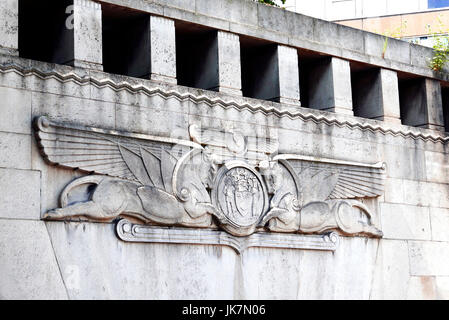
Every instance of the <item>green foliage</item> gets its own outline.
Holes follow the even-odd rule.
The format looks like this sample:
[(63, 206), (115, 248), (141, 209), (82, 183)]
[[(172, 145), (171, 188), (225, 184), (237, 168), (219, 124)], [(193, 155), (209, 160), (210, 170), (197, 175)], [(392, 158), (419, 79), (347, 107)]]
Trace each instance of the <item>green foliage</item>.
[(435, 40), (433, 47), (434, 51), (434, 55), (430, 61), (430, 66), (432, 70), (437, 71), (441, 71), (448, 60), (449, 50), (448, 45), (447, 36), (443, 37), (444, 36), (438, 36), (434, 38)]
[(384, 37), (384, 42), (382, 54), (382, 58), (385, 58), (385, 54), (388, 46), (388, 39), (391, 38), (395, 38), (399, 39), (400, 38), (407, 27), (407, 21), (404, 21), (400, 26), (392, 30), (387, 30), (383, 33)]
[[(260, 3), (262, 3), (274, 6), (279, 6), (275, 1), (269, 0), (252, 0)], [(285, 4), (286, 0), (280, 0), (282, 4)]]
[(448, 34), (449, 29), (445, 28), (440, 15), (438, 18), (438, 31), (432, 31), (430, 24), (426, 27), (434, 42), (433, 45), (433, 56), (430, 62), (430, 68), (435, 71), (441, 71), (446, 63), (448, 62), (449, 58), (449, 47)]

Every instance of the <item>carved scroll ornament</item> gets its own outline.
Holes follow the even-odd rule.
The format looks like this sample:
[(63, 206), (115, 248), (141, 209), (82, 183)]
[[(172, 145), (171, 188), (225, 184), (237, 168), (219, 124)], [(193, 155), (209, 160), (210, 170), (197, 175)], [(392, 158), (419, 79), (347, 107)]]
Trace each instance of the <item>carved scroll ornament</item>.
[[(45, 117), (40, 117), (35, 120), (36, 134), (42, 155), (50, 164), (84, 171), (86, 175), (69, 183), (60, 196), (60, 208), (48, 211), (43, 218), (50, 220), (69, 220), (75, 217), (82, 217), (95, 221), (112, 221), (120, 217), (130, 217), (150, 226), (174, 226), (178, 227), (220, 229), (234, 236), (241, 237), (249, 236), (256, 232), (323, 234), (334, 231), (347, 235), (364, 235), (381, 238), (382, 232), (373, 225), (370, 211), (360, 200), (364, 198), (374, 198), (383, 194), (385, 165), (381, 163), (372, 165), (287, 154), (276, 155), (277, 141), (273, 139), (243, 136), (239, 133), (208, 129), (201, 129), (193, 124), (190, 128), (191, 141), (79, 126), (52, 121)], [(73, 191), (85, 185), (91, 186), (84, 201), (73, 201), (70, 196)]]

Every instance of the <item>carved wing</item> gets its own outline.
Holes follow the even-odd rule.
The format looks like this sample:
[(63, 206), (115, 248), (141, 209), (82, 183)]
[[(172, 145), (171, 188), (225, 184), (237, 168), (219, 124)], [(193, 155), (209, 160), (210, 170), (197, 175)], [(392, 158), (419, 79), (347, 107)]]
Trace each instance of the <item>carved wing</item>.
[(64, 167), (77, 169), (91, 173), (102, 174), (134, 181), (143, 185), (158, 187), (172, 194), (172, 186), (173, 172), (179, 158), (184, 154), (195, 148), (202, 149), (200, 145), (188, 141), (137, 134), (94, 128), (56, 123), (44, 117), (40, 117), (35, 121), (37, 137), (41, 151), (45, 159), (52, 164)]
[(301, 186), (301, 190), (304, 204), (315, 201), (322, 201), (334, 199), (343, 199), (370, 198), (382, 195), (384, 191), (385, 171), (385, 163), (370, 164), (366, 164), (344, 161), (295, 155), (277, 155), (273, 160), (287, 160), (293, 169)]

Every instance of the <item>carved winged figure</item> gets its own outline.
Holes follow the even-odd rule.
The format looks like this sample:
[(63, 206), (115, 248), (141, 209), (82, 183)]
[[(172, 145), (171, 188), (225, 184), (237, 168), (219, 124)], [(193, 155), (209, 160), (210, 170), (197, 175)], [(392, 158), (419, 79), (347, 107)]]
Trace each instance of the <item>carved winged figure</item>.
[[(47, 161), (58, 166), (78, 169), (91, 174), (75, 180), (64, 189), (60, 197), (61, 208), (52, 210), (45, 214), (45, 219), (63, 219), (79, 216), (84, 216), (96, 220), (112, 220), (123, 214), (145, 221), (171, 225), (202, 226), (209, 226), (212, 222), (211, 214), (220, 215), (210, 203), (210, 197), (202, 181), (206, 181), (209, 165), (206, 158), (201, 156), (202, 147), (194, 142), (92, 128), (64, 125), (53, 122), (44, 117), (39, 117), (36, 122), (38, 140), (43, 154)], [(88, 200), (84, 202), (69, 203), (69, 193), (78, 187), (85, 184), (94, 185), (95, 189)]]
[(266, 226), (270, 231), (282, 232), (321, 233), (327, 230), (339, 230), (347, 234), (364, 234), (376, 237), (380, 237), (384, 234), (372, 224), (372, 216), (368, 207), (358, 200), (365, 198), (374, 198), (383, 194), (385, 164), (381, 163), (373, 165), (367, 165), (329, 159), (317, 159), (295, 155), (279, 155), (274, 157), (273, 161), (262, 163), (261, 168), (267, 184), (269, 192), (273, 195), (270, 204), (270, 210), (261, 221), (260, 226)]
[[(265, 229), (275, 232), (323, 233), (329, 230), (338, 230), (347, 234), (362, 234), (379, 237), (383, 234), (373, 224), (370, 211), (360, 200), (364, 198), (374, 198), (383, 194), (384, 164), (368, 165), (335, 160), (311, 158), (297, 155), (273, 155), (277, 148), (277, 140), (245, 136), (238, 132), (228, 133), (211, 129), (202, 129), (194, 125), (189, 128), (192, 141), (80, 126), (51, 121), (45, 117), (40, 117), (35, 120), (36, 136), (43, 156), (50, 164), (84, 171), (88, 174), (69, 183), (60, 195), (60, 208), (50, 210), (44, 215), (45, 219), (60, 220), (83, 216), (96, 221), (111, 221), (122, 215), (134, 217), (148, 224), (177, 225), (191, 227), (219, 227), (236, 236), (246, 236)], [(74, 191), (87, 185), (89, 191), (84, 201), (73, 201), (71, 195)]]

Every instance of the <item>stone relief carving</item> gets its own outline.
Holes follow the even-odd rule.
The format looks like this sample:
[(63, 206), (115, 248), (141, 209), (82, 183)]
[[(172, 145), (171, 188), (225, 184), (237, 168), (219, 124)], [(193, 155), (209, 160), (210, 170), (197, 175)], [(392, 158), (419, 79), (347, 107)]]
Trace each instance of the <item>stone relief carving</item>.
[(224, 229), (235, 235), (248, 235), (253, 233), (262, 217), (268, 208), (268, 198), (262, 176), (253, 168), (240, 160), (233, 161), (231, 160), (223, 165), (217, 174), (212, 191), (212, 202), (218, 211), (222, 212), (226, 221), (220, 220), (224, 225)]
[(239, 254), (248, 248), (257, 247), (291, 249), (316, 250), (323, 251), (334, 251), (337, 249), (339, 242), (338, 234), (334, 232), (328, 233), (321, 236), (290, 234), (272, 233), (258, 232), (246, 237), (235, 237), (226, 232), (205, 229), (193, 228), (154, 227), (152, 226), (135, 224), (125, 219), (121, 219), (116, 226), (116, 230), (119, 238), (125, 241), (130, 242), (164, 243), (185, 244), (212, 245), (218, 245), (227, 246), (233, 249)]
[(384, 180), (382, 173), (385, 169), (385, 165), (381, 163), (373, 165), (358, 164), (328, 159), (316, 159), (294, 155), (279, 155), (274, 157), (272, 162), (261, 162), (261, 170), (266, 179), (269, 191), (272, 195), (270, 206), (270, 210), (261, 221), (260, 226), (267, 224), (269, 230), (277, 232), (319, 233), (332, 229), (338, 229), (345, 234), (364, 234), (377, 237), (381, 237), (383, 233), (372, 224), (370, 210), (361, 202), (355, 199), (378, 197), (384, 192)]
[[(372, 165), (328, 159), (304, 157), (300, 155), (276, 154), (278, 142), (272, 139), (245, 136), (240, 133), (200, 128), (192, 124), (190, 128), (191, 141), (78, 126), (49, 120), (45, 117), (40, 117), (35, 120), (36, 135), (43, 157), (51, 164), (83, 171), (88, 174), (69, 183), (60, 196), (60, 207), (49, 211), (43, 216), (46, 220), (63, 220), (81, 217), (96, 221), (112, 221), (120, 217), (134, 218), (149, 226), (174, 226), (178, 227), (220, 229), (233, 236), (243, 237), (262, 232), (281, 236), (286, 233), (323, 234), (334, 231), (347, 235), (364, 235), (381, 238), (382, 232), (372, 223), (372, 213), (360, 200), (364, 198), (374, 198), (383, 194), (385, 165), (381, 163)], [(70, 196), (73, 191), (84, 185), (91, 186), (84, 201), (72, 201)], [(117, 232), (123, 236), (128, 232)]]

